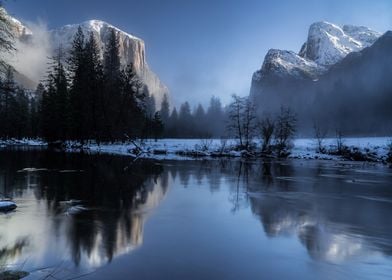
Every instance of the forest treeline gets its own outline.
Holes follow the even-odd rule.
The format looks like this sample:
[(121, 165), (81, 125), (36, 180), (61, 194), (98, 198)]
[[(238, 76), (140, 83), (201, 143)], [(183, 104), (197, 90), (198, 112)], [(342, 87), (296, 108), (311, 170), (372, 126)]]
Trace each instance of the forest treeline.
[(163, 130), (163, 124), (159, 112), (150, 107), (154, 105), (153, 98), (148, 91), (147, 87), (138, 77), (133, 65), (131, 64), (123, 68), (120, 63), (118, 38), (114, 29), (111, 33), (104, 51), (103, 59), (101, 59), (95, 37), (91, 34), (85, 35), (80, 27), (74, 37), (70, 51), (66, 54), (60, 46), (51, 60), (47, 76), (43, 82), (39, 84), (35, 92), (29, 92), (18, 86), (14, 80), (14, 72), (11, 66), (6, 67), (4, 78), (0, 82), (0, 134), (3, 139), (28, 137), (33, 138), (42, 138), (49, 142), (73, 140), (83, 143), (90, 139), (98, 142), (117, 141), (132, 138), (149, 138), (162, 136)]
[[(258, 117), (252, 101), (249, 97), (241, 97), (234, 95), (231, 103), (224, 107), (218, 97), (212, 97), (206, 110), (201, 104), (193, 108), (187, 101), (177, 108), (170, 106), (169, 97), (165, 94), (161, 103), (157, 105), (154, 96), (150, 94), (148, 88), (138, 76), (132, 63), (124, 67), (120, 64), (119, 41), (115, 30), (112, 30), (105, 46), (102, 57), (96, 39), (92, 33), (84, 34), (80, 26), (74, 36), (71, 48), (66, 53), (60, 45), (50, 60), (47, 75), (34, 92), (25, 90), (14, 81), (14, 68), (3, 63), (2, 76), (0, 80), (0, 139), (42, 138), (49, 143), (73, 141), (83, 144), (89, 141), (102, 142), (126, 141), (131, 139), (172, 138), (235, 138), (239, 140), (239, 148), (250, 149), (254, 138), (262, 138), (264, 132), (268, 132), (266, 142), (271, 142), (273, 132), (279, 138), (278, 132), (283, 124), (279, 125), (279, 119), (282, 115), (274, 119), (269, 118), (265, 120)], [(7, 42), (11, 42), (12, 34), (1, 33)], [(4, 45), (3, 51), (12, 51), (13, 45)], [(4, 28), (8, 27), (4, 21), (0, 20)], [(291, 137), (293, 132), (285, 133)], [(267, 131), (263, 126), (268, 124)]]

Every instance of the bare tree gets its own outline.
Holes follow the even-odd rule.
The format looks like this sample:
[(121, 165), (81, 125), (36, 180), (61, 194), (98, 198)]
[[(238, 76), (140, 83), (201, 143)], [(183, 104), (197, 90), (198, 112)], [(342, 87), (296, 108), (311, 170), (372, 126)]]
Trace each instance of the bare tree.
[(320, 153), (325, 153), (326, 151), (325, 147), (324, 146), (324, 141), (327, 134), (327, 129), (322, 129), (320, 125), (315, 122), (313, 127), (314, 129), (314, 134), (316, 141), (317, 145), (317, 149), (316, 151)]
[(243, 139), (242, 120), (243, 100), (244, 99), (234, 94), (232, 96), (233, 101), (230, 104), (228, 108), (228, 121), (227, 128), (229, 132), (233, 135), (233, 137), (239, 140), (239, 144), (242, 148), (243, 144)]
[(275, 129), (275, 136), (276, 146), (278, 151), (278, 155), (282, 157), (283, 156), (287, 156), (291, 147), (291, 141), (296, 131), (297, 120), (296, 116), (288, 106), (287, 108), (281, 107), (281, 111), (277, 118)]
[(257, 128), (256, 115), (255, 110), (256, 112), (255, 107), (252, 101), (249, 97), (246, 97), (244, 101), (243, 120), (244, 141), (245, 145), (245, 149), (248, 150), (251, 148), (253, 137), (255, 136)]
[(343, 134), (342, 131), (340, 129), (336, 129), (336, 139), (337, 151), (340, 155), (341, 153), (342, 155), (344, 148)]
[(255, 135), (256, 129), (257, 128), (256, 123), (255, 109), (253, 104), (249, 97), (240, 97), (236, 95), (232, 95), (233, 100), (228, 109), (228, 123), (227, 128), (234, 138), (238, 139), (240, 148), (248, 150), (250, 149), (252, 140)]
[(259, 128), (262, 140), (263, 141), (262, 146), (262, 151), (265, 152), (269, 152), (271, 149), (271, 144), (273, 135), (275, 128), (275, 123), (271, 118), (267, 117), (266, 117), (260, 121), (259, 124)]

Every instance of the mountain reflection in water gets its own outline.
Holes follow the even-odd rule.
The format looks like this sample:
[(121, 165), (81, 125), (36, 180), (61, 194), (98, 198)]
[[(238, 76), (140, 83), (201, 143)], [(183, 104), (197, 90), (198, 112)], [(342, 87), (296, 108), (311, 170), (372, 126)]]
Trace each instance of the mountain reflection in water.
[[(382, 275), (392, 275), (390, 259), (392, 255), (392, 226), (390, 218), (392, 213), (392, 170), (380, 166), (310, 161), (293, 161), (253, 162), (229, 161), (166, 162), (158, 163), (143, 161), (130, 165), (130, 158), (104, 155), (63, 154), (46, 151), (36, 151), (1, 150), (0, 155), (0, 192), (14, 199), (19, 204), (17, 210), (11, 213), (0, 215), (0, 267), (18, 267), (22, 264), (29, 271), (54, 267), (60, 264), (76, 275), (101, 269), (114, 273), (107, 264), (121, 256), (135, 255), (135, 259), (129, 260), (121, 272), (131, 272), (129, 266), (138, 259), (153, 263), (152, 256), (164, 255), (167, 259), (159, 259), (155, 267), (146, 267), (153, 278), (157, 278), (170, 269), (165, 261), (184, 258), (181, 249), (203, 247), (205, 256), (227, 258), (224, 250), (239, 250), (250, 231), (255, 234), (252, 240), (245, 241), (252, 243), (253, 254), (274, 261), (272, 251), (306, 261), (295, 244), (299, 244), (306, 252), (308, 259), (319, 264), (328, 263), (345, 266), (353, 263), (359, 267), (358, 272), (368, 268), (365, 264), (375, 262), (383, 265)], [(247, 272), (257, 277), (256, 271), (261, 270), (251, 253), (234, 255), (238, 268), (252, 266), (253, 272), (248, 267)], [(224, 277), (218, 271), (212, 272), (205, 268), (202, 276), (189, 269), (190, 279)], [(151, 215), (150, 244), (143, 246), (144, 226)], [(177, 244), (168, 251), (159, 246), (149, 247), (153, 244), (172, 244)], [(80, 205), (81, 211), (67, 212), (67, 207), (74, 204)], [(276, 273), (284, 273), (277, 264), (283, 259), (279, 256), (276, 260)], [(214, 248), (220, 241), (223, 245), (221, 256)], [(235, 267), (227, 267), (227, 279), (236, 277), (228, 272)], [(184, 240), (196, 240), (199, 244), (180, 243)], [(359, 275), (348, 269), (347, 278)], [(146, 274), (138, 274), (133, 267), (136, 278), (143, 279)], [(305, 278), (312, 279), (312, 275), (304, 269)], [(197, 265), (202, 265), (203, 259), (199, 256)], [(209, 199), (215, 199), (215, 204), (208, 204)], [(255, 231), (255, 224), (263, 226)], [(238, 230), (238, 223), (244, 226)]]

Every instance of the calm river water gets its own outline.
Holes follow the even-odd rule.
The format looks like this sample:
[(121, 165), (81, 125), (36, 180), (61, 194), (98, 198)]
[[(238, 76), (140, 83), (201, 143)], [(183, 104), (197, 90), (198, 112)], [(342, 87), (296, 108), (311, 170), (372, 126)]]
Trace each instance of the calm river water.
[(387, 167), (325, 161), (304, 161), (296, 160), (265, 162), (215, 161), (153, 162), (146, 161), (130, 164), (131, 160), (124, 156), (66, 154), (40, 150), (0, 150), (0, 193), (13, 199), (19, 207), (13, 212), (0, 214), (0, 270), (22, 270), (31, 272), (27, 279), (152, 279), (392, 279), (392, 170)]

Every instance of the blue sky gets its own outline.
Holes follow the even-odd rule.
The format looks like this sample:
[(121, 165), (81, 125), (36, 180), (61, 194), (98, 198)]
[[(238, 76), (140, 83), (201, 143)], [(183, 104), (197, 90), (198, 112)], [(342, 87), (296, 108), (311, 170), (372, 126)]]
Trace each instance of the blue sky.
[(264, 57), (269, 48), (276, 48), (298, 51), (306, 38), (309, 25), (316, 21), (324, 20), (341, 25), (346, 24), (364, 25), (381, 32), (392, 29), (392, 0), (369, 1), (361, 0), (339, 1), (305, 0), (291, 1), (275, 0), (271, 1), (253, 0), (143, 0), (134, 1), (105, 0), (8, 0), (6, 6), (10, 13), (23, 21), (44, 21), (51, 29), (65, 24), (82, 22), (89, 19), (101, 19), (141, 38), (146, 42), (148, 63), (170, 89), (177, 104), (186, 100), (194, 104), (198, 102), (207, 103), (211, 95), (220, 96), (224, 103), (228, 102), (232, 93), (244, 95), (249, 92), (252, 73), (260, 67)]

